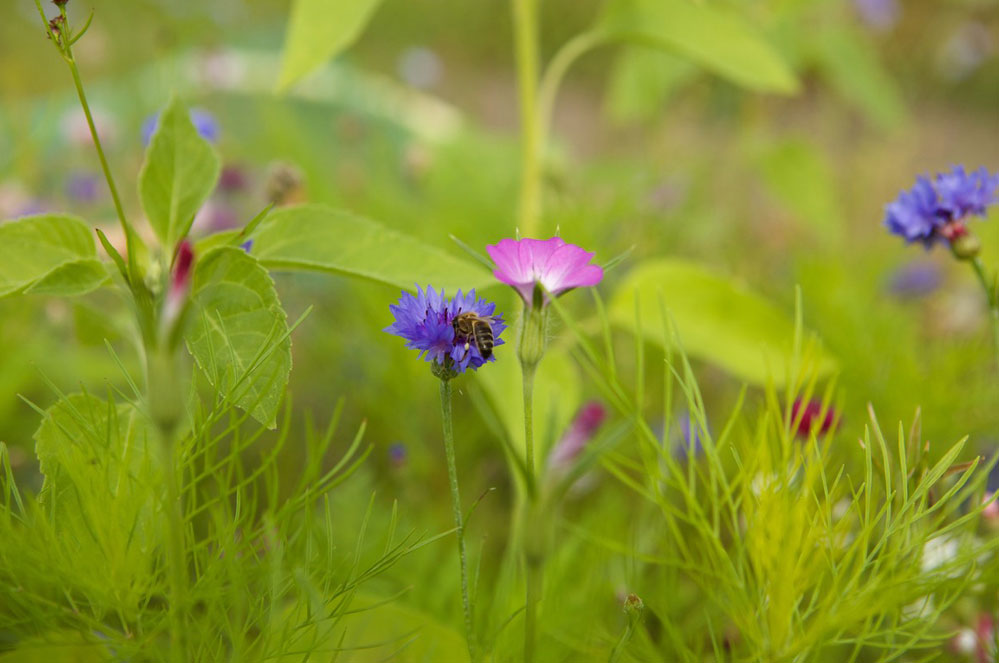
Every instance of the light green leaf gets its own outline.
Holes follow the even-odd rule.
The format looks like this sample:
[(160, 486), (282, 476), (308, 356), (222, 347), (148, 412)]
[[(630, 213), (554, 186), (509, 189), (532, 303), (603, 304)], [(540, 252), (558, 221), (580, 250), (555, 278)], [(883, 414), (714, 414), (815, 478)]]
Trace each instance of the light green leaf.
[(294, 0), (287, 28), (282, 64), (278, 84), (278, 90), (286, 89), (300, 78), (347, 48), (356, 40), (382, 0)]
[(321, 205), (308, 205), (281, 209), (271, 213), (261, 224), (253, 235), (254, 243), (251, 251), (267, 268), (278, 270), (305, 270), (329, 272), (361, 277), (412, 290), (416, 284), (442, 287), (453, 293), (458, 287), (466, 291), (494, 282), (492, 276), (483, 267), (452, 255), (362, 217)]
[(269, 274), (256, 260), (237, 247), (220, 247), (206, 254), (196, 264), (191, 294), (195, 307), (186, 340), (188, 349), (207, 378), (228, 400), (251, 413), (253, 417), (266, 426), (274, 427), (278, 407), (291, 371), (291, 356), (287, 320)]
[[(663, 343), (663, 335), (660, 296), (679, 334), (679, 342), (688, 354), (702, 358), (749, 382), (765, 385), (769, 379), (778, 385), (784, 381), (794, 342), (794, 325), (788, 315), (762, 297), (732, 281), (717, 275), (700, 265), (679, 260), (665, 259), (644, 263), (628, 275), (615, 294), (610, 305), (610, 315), (614, 324), (631, 331), (635, 329), (635, 298), (637, 293), (643, 322), (641, 332), (650, 342)], [(823, 354), (816, 358), (819, 373), (833, 368), (833, 360)]]
[[(534, 385), (534, 436), (538, 456), (535, 460), (535, 468), (542, 468), (551, 446), (567, 428), (581, 401), (581, 381), (578, 369), (562, 348), (551, 346), (538, 366)], [(524, 420), (521, 367), (515, 356), (514, 342), (496, 349), (497, 361), (484, 366), (475, 373), (476, 378), (484, 388), (514, 449), (522, 455), (525, 451)]]
[(760, 161), (763, 178), (773, 196), (800, 220), (818, 232), (824, 239), (835, 242), (842, 236), (844, 216), (835, 184), (836, 178), (832, 167), (817, 147), (802, 139), (789, 139), (776, 144), (763, 155)]
[(616, 0), (611, 2), (598, 27), (612, 36), (666, 50), (689, 60), (737, 84), (756, 91), (790, 94), (798, 89), (798, 81), (775, 49), (736, 13), (722, 7), (683, 0)]
[(150, 568), (162, 529), (157, 492), (161, 463), (157, 455), (158, 445), (148, 421), (131, 404), (117, 404), (86, 394), (73, 394), (61, 400), (46, 411), (42, 424), (35, 433), (36, 453), (45, 479), (40, 500), (46, 505), (59, 540), (65, 547), (66, 558), (80, 561), (80, 582), (93, 579), (92, 591), (105, 591), (124, 605), (141, 590), (141, 583), (153, 580)]
[(168, 252), (172, 252), (175, 245), (188, 231), (196, 213), (214, 189), (220, 173), (220, 160), (214, 149), (198, 132), (191, 122), (187, 108), (174, 97), (158, 118), (158, 126), (151, 139), (139, 177), (139, 193), (143, 208), (153, 228)]
[(879, 127), (885, 129), (896, 129), (906, 118), (906, 111), (898, 85), (883, 67), (874, 48), (863, 35), (847, 27), (830, 27), (818, 31), (809, 42), (812, 57), (832, 88), (846, 100), (854, 105)]
[(698, 71), (692, 63), (667, 51), (638, 46), (626, 46), (619, 55), (613, 67), (607, 93), (606, 107), (611, 119), (619, 123), (627, 123), (651, 118), (662, 111), (665, 104), (672, 93), (695, 77)]
[(108, 278), (108, 274), (98, 259), (91, 229), (81, 220), (74, 216), (53, 214), (34, 216), (0, 223), (0, 297), (28, 291), (52, 295), (75, 295), (87, 293), (101, 286)]

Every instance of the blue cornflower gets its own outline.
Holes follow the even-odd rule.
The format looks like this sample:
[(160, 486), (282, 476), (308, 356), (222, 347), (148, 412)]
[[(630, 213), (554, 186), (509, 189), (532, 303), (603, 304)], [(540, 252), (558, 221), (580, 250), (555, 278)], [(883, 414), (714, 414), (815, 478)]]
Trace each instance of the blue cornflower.
[(884, 223), (891, 233), (901, 236), (908, 242), (920, 241), (928, 248), (938, 241), (953, 241), (967, 234), (965, 220), (969, 215), (985, 216), (987, 207), (999, 201), (999, 175), (990, 175), (984, 167), (969, 174), (960, 166), (955, 166), (950, 173), (939, 173), (932, 181), (927, 176), (919, 176), (912, 190), (901, 192), (896, 200), (887, 205)]
[(924, 296), (931, 293), (939, 287), (943, 280), (943, 274), (941, 268), (935, 263), (921, 260), (907, 263), (895, 269), (890, 276), (888, 287), (891, 293), (901, 298), (911, 298)]
[[(207, 111), (193, 107), (189, 112), (190, 119), (200, 136), (211, 143), (215, 143), (218, 141), (220, 132), (218, 123), (214, 116)], [(150, 141), (158, 126), (159, 114), (158, 113), (148, 117), (143, 123), (141, 130), (143, 146), (148, 146)]]
[(505, 343), (499, 336), (506, 327), (500, 315), (493, 315), (495, 304), (476, 298), (474, 289), (464, 296), (460, 290), (452, 300), (445, 298), (443, 289), (438, 292), (428, 286), (425, 291), (417, 287), (417, 294), (403, 292), (398, 303), (389, 307), (396, 321), (383, 331), (402, 337), (407, 341), (406, 347), (419, 350), (425, 361), (434, 362), (441, 368), (462, 374), (467, 368), (477, 369), (488, 361), (495, 361), (495, 356), (483, 357), (474, 339), (465, 338), (456, 334), (453, 322), (459, 314), (472, 312), (490, 324), (495, 346)]

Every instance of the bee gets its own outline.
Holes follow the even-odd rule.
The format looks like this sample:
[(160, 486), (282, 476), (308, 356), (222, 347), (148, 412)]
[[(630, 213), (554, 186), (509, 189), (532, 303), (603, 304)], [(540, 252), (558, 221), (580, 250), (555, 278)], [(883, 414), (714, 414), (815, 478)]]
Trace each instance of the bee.
[(452, 322), (456, 340), (464, 339), (466, 353), (473, 342), (479, 351), (483, 359), (488, 359), (492, 354), (494, 344), (494, 336), (491, 324), (492, 320), (491, 316), (480, 316), (474, 312), (470, 311), (458, 314)]

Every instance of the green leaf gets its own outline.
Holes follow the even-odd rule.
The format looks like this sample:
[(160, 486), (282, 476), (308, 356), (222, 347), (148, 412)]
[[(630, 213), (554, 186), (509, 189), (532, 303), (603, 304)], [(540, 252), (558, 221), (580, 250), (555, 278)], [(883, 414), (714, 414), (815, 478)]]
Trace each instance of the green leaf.
[[(763, 384), (770, 380), (777, 384), (782, 383), (792, 354), (795, 334), (794, 325), (788, 316), (767, 300), (736, 283), (711, 272), (703, 266), (679, 260), (665, 259), (644, 263), (627, 276), (611, 301), (610, 313), (613, 323), (632, 332), (635, 327), (635, 298), (637, 293), (643, 321), (641, 332), (648, 341), (661, 344), (663, 340), (660, 297), (679, 334), (679, 342), (688, 354), (702, 358), (749, 382)], [(833, 367), (833, 360), (823, 353), (817, 359), (819, 372), (825, 372)]]
[(811, 47), (811, 55), (819, 69), (832, 87), (847, 101), (854, 105), (881, 129), (896, 129), (906, 118), (906, 112), (899, 86), (881, 64), (874, 48), (864, 36), (851, 28), (842, 27), (828, 27), (817, 32), (808, 43)]
[(197, 131), (190, 119), (188, 109), (174, 97), (158, 118), (158, 126), (151, 139), (139, 177), (139, 193), (143, 208), (153, 228), (167, 250), (171, 254), (176, 243), (187, 234), (195, 215), (214, 189), (220, 173), (220, 160), (213, 147)]
[(464, 260), (365, 218), (321, 205), (308, 205), (281, 209), (273, 212), (259, 225), (253, 237), (252, 253), (268, 268), (278, 270), (303, 270), (329, 272), (361, 277), (411, 290), (416, 284), (443, 287), (453, 293), (458, 288), (465, 290), (493, 283), (490, 273), (477, 264)]
[(284, 51), (278, 85), (279, 90), (286, 89), (297, 80), (350, 46), (358, 37), (382, 0), (295, 0), (292, 7), (286, 34)]
[(93, 291), (107, 281), (108, 275), (102, 263), (97, 259), (95, 245), (90, 228), (78, 217), (51, 214), (27, 217), (17, 220), (0, 223), (0, 297), (28, 291), (51, 295), (78, 295)]
[(607, 31), (611, 36), (666, 50), (689, 60), (743, 87), (763, 92), (790, 94), (798, 90), (798, 81), (774, 48), (736, 13), (718, 6), (691, 3), (684, 0), (615, 0), (609, 4), (598, 28)]
[(125, 606), (142, 591), (140, 583), (153, 581), (150, 570), (162, 528), (157, 493), (160, 462), (157, 443), (147, 420), (131, 404), (117, 404), (86, 394), (73, 394), (61, 400), (46, 411), (41, 425), (35, 433), (36, 451), (44, 481), (40, 499), (46, 506), (60, 543), (65, 545), (66, 557), (79, 563), (78, 578), (81, 583), (94, 582), (91, 591), (102, 591)]
[(698, 71), (691, 62), (666, 51), (638, 46), (626, 46), (619, 55), (613, 67), (607, 93), (606, 107), (611, 119), (621, 124), (649, 119), (660, 113), (671, 94), (694, 78)]
[(248, 412), (262, 424), (273, 428), (279, 404), (291, 370), (291, 355), (287, 319), (268, 272), (252, 257), (239, 248), (219, 247), (197, 261), (193, 279), (191, 296), (195, 306), (190, 328), (186, 336), (187, 347), (210, 383), (230, 401)]
[(763, 155), (760, 161), (763, 178), (773, 196), (799, 219), (819, 233), (823, 238), (832, 242), (838, 242), (842, 235), (844, 220), (844, 215), (835, 185), (836, 178), (832, 167), (818, 148), (803, 139), (789, 139), (776, 144)]

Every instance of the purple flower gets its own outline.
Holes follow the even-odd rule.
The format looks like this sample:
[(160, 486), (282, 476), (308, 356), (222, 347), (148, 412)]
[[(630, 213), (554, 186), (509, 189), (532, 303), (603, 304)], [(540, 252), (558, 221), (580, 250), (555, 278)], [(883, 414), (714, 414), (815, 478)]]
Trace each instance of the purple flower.
[(503, 239), (498, 244), (487, 246), (487, 251), (496, 265), (494, 276), (503, 283), (513, 286), (529, 306), (532, 302), (535, 285), (539, 284), (554, 297), (573, 288), (596, 285), (603, 277), (603, 268), (589, 263), (594, 254), (568, 243), (557, 237), (546, 240), (526, 239), (517, 240)]
[(886, 206), (885, 225), (891, 233), (901, 236), (908, 242), (920, 241), (928, 248), (938, 241), (953, 241), (966, 234), (965, 220), (969, 215), (985, 216), (987, 207), (999, 201), (999, 175), (990, 175), (983, 167), (967, 175), (962, 166), (955, 166), (950, 173), (938, 173), (933, 181), (924, 176), (917, 177), (916, 183), (910, 191), (902, 191), (896, 200)]
[(251, 252), (254, 241), (252, 238), (239, 244), (239, 247), (245, 251), (248, 255)]
[(562, 468), (568, 467), (577, 458), (596, 433), (606, 417), (606, 409), (600, 402), (590, 401), (581, 408), (567, 430), (553, 448), (548, 460), (549, 467)]
[(486, 321), (490, 326), (495, 345), (501, 345), (505, 342), (499, 336), (506, 327), (500, 315), (493, 315), (495, 304), (476, 298), (474, 289), (465, 295), (459, 290), (453, 301), (445, 298), (443, 288), (439, 293), (429, 286), (425, 291), (417, 287), (417, 294), (403, 292), (398, 303), (389, 307), (396, 321), (383, 331), (402, 337), (407, 341), (406, 347), (419, 350), (419, 355), (429, 362), (435, 362), (442, 367), (461, 374), (469, 368), (477, 369), (488, 361), (495, 361), (495, 356), (490, 354), (487, 360), (483, 357), (474, 338), (466, 338), (456, 333), (453, 320), (461, 313), (473, 313)]
[(891, 29), (898, 21), (900, 10), (897, 0), (854, 0), (854, 5), (864, 23), (875, 30), (884, 31)]
[(913, 261), (899, 267), (892, 273), (888, 285), (890, 292), (900, 298), (913, 298), (927, 295), (939, 287), (943, 279), (940, 267), (936, 263), (928, 261)]
[(958, 219), (971, 215), (985, 216), (988, 205), (999, 203), (999, 174), (993, 176), (983, 167), (967, 175), (962, 166), (955, 166), (951, 172), (938, 174), (935, 181), (935, 188), (939, 197), (938, 212), (946, 213), (950, 219)]
[(677, 456), (682, 460), (686, 460), (700, 456), (703, 451), (703, 445), (698, 422), (692, 419), (689, 412), (683, 412), (677, 419), (677, 425), (682, 439), (678, 440), (678, 444), (676, 450)]
[[(202, 109), (192, 108), (189, 112), (190, 119), (200, 136), (211, 143), (217, 143), (220, 133), (218, 124), (214, 116), (210, 113)], [(148, 146), (158, 126), (159, 114), (157, 113), (148, 117), (143, 123), (141, 131), (143, 145)]]
[(68, 178), (65, 187), (66, 195), (73, 200), (83, 203), (91, 203), (96, 201), (101, 193), (100, 186), (100, 181), (96, 175), (85, 173), (75, 173)]

